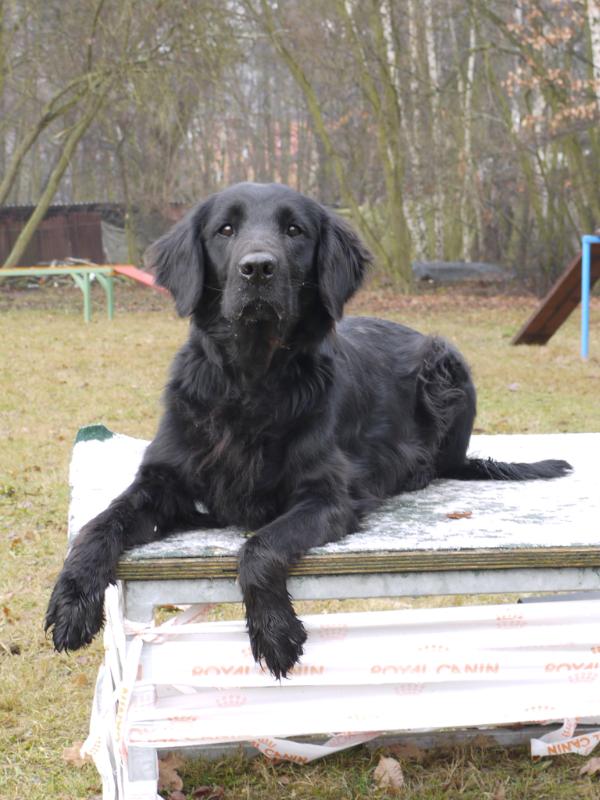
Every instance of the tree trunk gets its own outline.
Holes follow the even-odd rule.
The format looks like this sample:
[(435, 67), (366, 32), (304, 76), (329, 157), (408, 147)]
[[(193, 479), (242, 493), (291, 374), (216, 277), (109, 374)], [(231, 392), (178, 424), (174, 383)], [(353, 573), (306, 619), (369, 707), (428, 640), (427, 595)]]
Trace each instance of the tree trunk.
[(37, 204), (36, 208), (19, 235), (12, 249), (3, 266), (8, 268), (18, 264), (40, 222), (43, 218), (55, 194), (79, 142), (91, 124), (104, 102), (110, 88), (108, 83), (101, 91), (91, 97), (87, 109), (80, 120), (71, 130), (66, 140), (60, 159), (52, 172), (48, 183)]
[(127, 165), (123, 153), (123, 149), (125, 142), (124, 134), (117, 144), (116, 151), (116, 155), (119, 167), (125, 210), (124, 226), (127, 246), (127, 251), (128, 263), (132, 264), (136, 264), (140, 263), (140, 253), (138, 249), (133, 222), (133, 212), (127, 172)]
[(439, 88), (439, 74), (434, 32), (433, 5), (431, 0), (424, 0), (424, 21), (425, 41), (427, 58), (428, 90), (430, 96), (432, 163), (429, 168), (433, 171), (434, 202), (433, 207), (434, 250), (436, 258), (442, 260), (444, 256), (444, 196), (441, 188), (443, 179), (441, 162), (442, 144)]
[(600, 112), (600, 0), (587, 0), (587, 14), (590, 36), (592, 63), (592, 70), (595, 87), (596, 103)]
[[(383, 246), (384, 236), (380, 233), (377, 240), (378, 250), (384, 253), (379, 260), (384, 269), (398, 284), (400, 288), (409, 289), (412, 277), (410, 266), (411, 247), (410, 236), (406, 221), (403, 179), (404, 175), (403, 150), (400, 139), (400, 132), (402, 115), (394, 75), (395, 65), (388, 62), (389, 51), (384, 28), (385, 22), (381, 15), (381, 10), (374, 5), (368, 19), (368, 29), (373, 35), (372, 40), (366, 42), (363, 29), (355, 16), (357, 5), (348, 0), (337, 0), (337, 9), (346, 26), (354, 52), (358, 81), (366, 100), (371, 107), (376, 125), (376, 145), (385, 185), (384, 234), (387, 234), (387, 243)], [(374, 47), (377, 55), (376, 62), (379, 81), (371, 74), (370, 59), (368, 52), (370, 46)]]
[[(414, 0), (407, 3), (406, 14), (407, 18), (409, 63), (413, 66), (409, 71), (409, 87), (413, 105), (409, 119), (407, 107), (401, 114), (402, 130), (406, 143), (411, 183), (411, 190), (406, 202), (406, 215), (411, 235), (414, 254), (417, 260), (425, 260), (427, 256), (427, 226), (424, 210), (425, 192), (423, 180), (423, 170), (421, 154), (422, 126), (424, 122), (420, 113), (419, 86), (416, 69), (418, 61), (418, 46)], [(390, 15), (389, 27), (392, 31), (391, 4), (382, 8)], [(398, 98), (402, 97), (399, 85), (398, 87)]]
[(462, 236), (462, 258), (468, 261), (473, 259), (473, 246), (474, 238), (472, 224), (469, 213), (469, 200), (473, 207), (475, 215), (477, 214), (476, 208), (478, 204), (474, 182), (474, 171), (472, 147), (473, 115), (473, 85), (475, 69), (475, 22), (472, 18), (469, 33), (469, 51), (467, 60), (463, 99), (463, 117), (464, 137), (463, 150), (464, 180), (461, 195), (461, 207), (460, 220)]

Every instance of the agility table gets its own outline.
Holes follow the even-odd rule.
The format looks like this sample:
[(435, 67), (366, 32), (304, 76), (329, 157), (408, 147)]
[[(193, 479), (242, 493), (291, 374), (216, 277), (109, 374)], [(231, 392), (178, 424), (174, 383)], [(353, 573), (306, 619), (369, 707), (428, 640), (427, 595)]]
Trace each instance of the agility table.
[[(573, 473), (559, 480), (523, 482), (482, 482), (436, 481), (424, 490), (394, 497), (365, 520), (362, 531), (339, 542), (313, 549), (293, 568), (287, 585), (294, 600), (446, 595), (587, 592), (600, 589), (600, 496), (596, 466), (600, 433), (573, 434), (473, 436), (470, 453), (508, 461), (533, 461), (545, 458), (563, 458), (573, 464)], [(239, 602), (242, 598), (236, 580), (236, 554), (249, 533), (228, 529), (176, 534), (125, 553), (118, 566), (120, 613), (132, 626), (150, 624), (157, 606)], [(71, 462), (71, 501), (69, 515), (69, 536), (73, 538), (84, 523), (99, 512), (131, 482), (148, 442), (110, 433), (104, 426), (91, 426), (80, 431)], [(130, 746), (125, 784), (151, 786), (156, 779), (156, 747)]]

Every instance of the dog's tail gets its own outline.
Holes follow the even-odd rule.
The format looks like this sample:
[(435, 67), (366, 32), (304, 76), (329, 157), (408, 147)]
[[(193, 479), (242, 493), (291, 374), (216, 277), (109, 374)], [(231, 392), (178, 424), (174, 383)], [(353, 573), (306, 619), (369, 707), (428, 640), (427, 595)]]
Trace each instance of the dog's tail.
[(561, 460), (545, 460), (532, 463), (519, 463), (501, 462), (490, 459), (468, 458), (461, 464), (454, 464), (446, 470), (443, 477), (466, 480), (522, 481), (538, 479), (550, 479), (564, 476), (572, 471), (572, 467), (568, 462)]

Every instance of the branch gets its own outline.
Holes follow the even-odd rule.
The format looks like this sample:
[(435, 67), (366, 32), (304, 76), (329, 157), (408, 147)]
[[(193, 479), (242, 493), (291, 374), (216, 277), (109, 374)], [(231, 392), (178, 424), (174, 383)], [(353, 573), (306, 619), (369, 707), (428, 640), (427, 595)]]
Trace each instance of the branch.
[(303, 93), (318, 136), (322, 143), (327, 157), (330, 161), (339, 184), (343, 203), (348, 207), (360, 226), (370, 247), (382, 263), (389, 263), (389, 258), (379, 239), (368, 223), (347, 181), (343, 164), (341, 159), (336, 151), (328, 131), (316, 93), (304, 71), (292, 53), (285, 45), (280, 32), (276, 27), (268, 0), (260, 0), (262, 14), (259, 16), (249, 0), (243, 0), (245, 6), (257, 22), (262, 25), (270, 40), (286, 65)]
[(19, 263), (34, 233), (45, 214), (55, 194), (79, 142), (93, 121), (104, 102), (111, 88), (112, 83), (108, 80), (100, 92), (92, 95), (87, 109), (79, 121), (71, 130), (65, 142), (60, 159), (52, 171), (46, 187), (39, 200), (35, 210), (20, 233), (14, 245), (3, 266), (8, 267), (14, 266)]

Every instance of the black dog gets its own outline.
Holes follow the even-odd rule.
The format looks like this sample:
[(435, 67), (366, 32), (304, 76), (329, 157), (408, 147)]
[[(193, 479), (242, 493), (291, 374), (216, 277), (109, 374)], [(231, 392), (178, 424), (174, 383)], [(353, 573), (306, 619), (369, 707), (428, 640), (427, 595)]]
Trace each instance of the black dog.
[[(102, 513), (85, 525), (69, 553), (50, 600), (46, 621), (58, 650), (75, 649), (90, 642), (103, 624), (103, 597), (123, 550), (183, 529), (229, 524), (256, 531), (240, 551), (239, 574), (253, 655), (277, 677), (285, 676), (301, 655), (306, 634), (294, 611), (285, 583), (289, 567), (313, 546), (340, 539), (358, 528), (361, 517), (388, 496), (425, 487), (436, 477), (494, 480), (521, 480), (562, 476), (571, 468), (563, 460), (514, 465), (465, 457), (475, 414), (475, 392), (465, 360), (448, 343), (390, 322), (366, 318), (341, 319), (344, 305), (359, 287), (371, 257), (352, 229), (317, 203), (282, 185), (240, 184), (210, 198), (187, 215), (151, 248), (149, 258), (159, 284), (172, 291), (180, 316), (191, 316), (190, 338), (176, 357), (165, 395), (165, 413), (133, 484)], [(201, 501), (209, 513), (198, 513), (195, 501)]]

